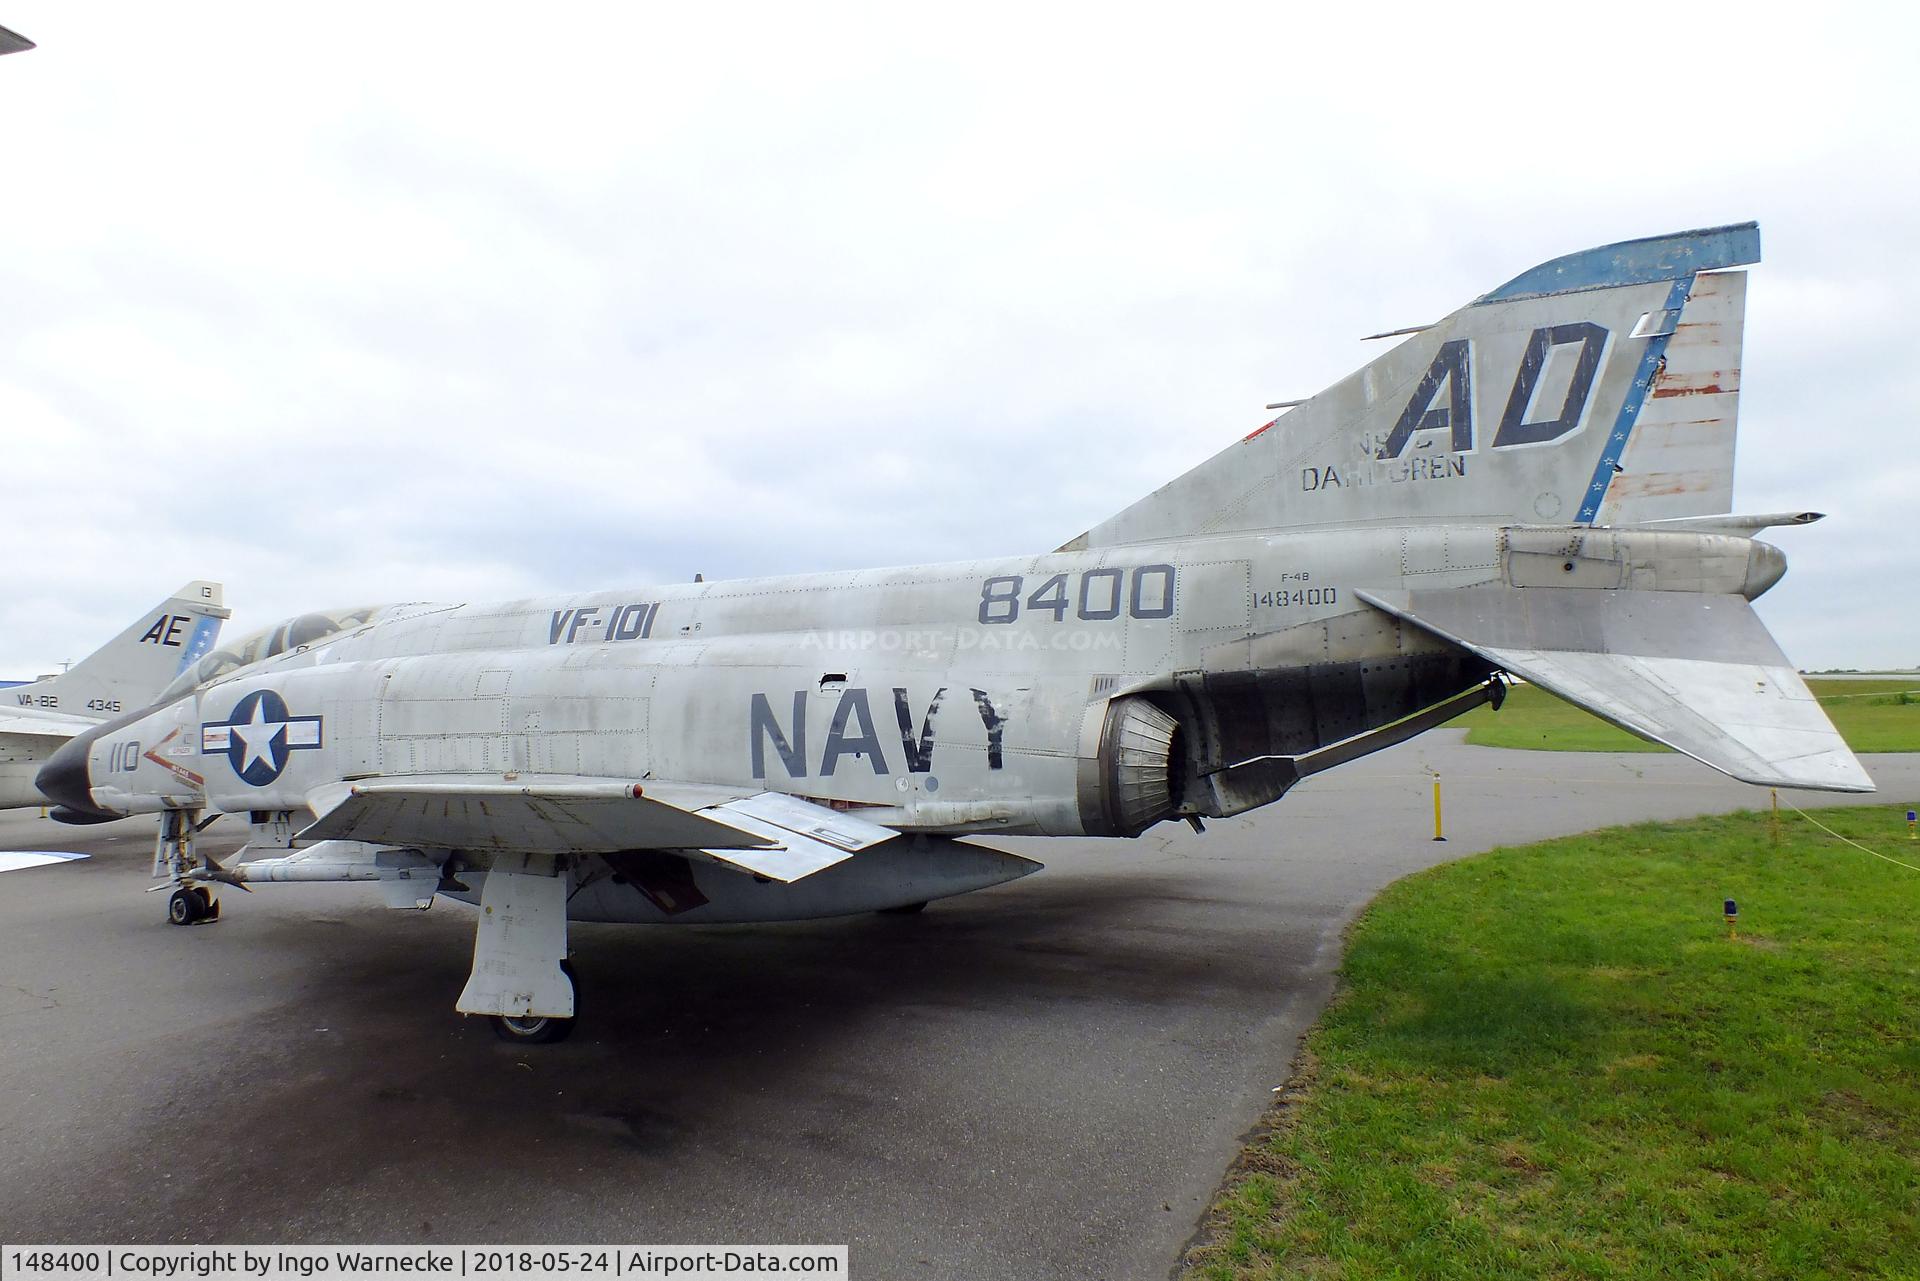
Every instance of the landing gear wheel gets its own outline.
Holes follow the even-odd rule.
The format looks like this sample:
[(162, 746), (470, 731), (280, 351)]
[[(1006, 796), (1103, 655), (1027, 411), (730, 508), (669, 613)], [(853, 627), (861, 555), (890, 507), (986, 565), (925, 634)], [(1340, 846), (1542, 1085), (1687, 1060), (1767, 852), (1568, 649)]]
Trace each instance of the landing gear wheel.
[(574, 990), (575, 1017), (571, 1018), (543, 1016), (514, 1017), (492, 1016), (490, 1020), (495, 1034), (501, 1040), (515, 1044), (550, 1044), (565, 1040), (571, 1033), (578, 1017), (580, 1004), (579, 985), (571, 962), (563, 960), (560, 964)]
[(217, 920), (220, 914), (219, 904), (208, 889), (202, 886), (195, 886), (191, 891), (198, 901), (199, 907), (198, 920), (208, 921)]
[(174, 891), (168, 900), (168, 918), (170, 923), (179, 926), (191, 925), (202, 919), (208, 909), (204, 892), (196, 889), (183, 887)]
[(920, 913), (928, 906), (928, 902), (924, 900), (918, 902), (882, 909), (878, 909), (876, 914), (885, 915), (911, 915)]
[(573, 1020), (546, 1016), (535, 1016), (520, 1018), (492, 1015), (493, 1030), (499, 1039), (513, 1044), (542, 1044), (555, 1043), (565, 1039), (571, 1033)]

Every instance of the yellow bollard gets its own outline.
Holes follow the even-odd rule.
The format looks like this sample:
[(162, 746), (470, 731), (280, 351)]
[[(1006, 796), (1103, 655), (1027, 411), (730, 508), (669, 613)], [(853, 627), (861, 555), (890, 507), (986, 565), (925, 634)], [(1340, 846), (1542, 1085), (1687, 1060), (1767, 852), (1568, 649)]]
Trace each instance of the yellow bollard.
[(1442, 818), (1441, 776), (1436, 772), (1433, 777), (1434, 842), (1444, 842), (1447, 838), (1443, 835)]
[(1769, 823), (1771, 843), (1776, 848), (1779, 843), (1779, 800), (1777, 788), (1771, 789), (1771, 810)]
[(1916, 823), (1920, 816), (1915, 810), (1909, 809), (1906, 814), (1907, 821), (1909, 829), (1909, 837), (1910, 841), (1920, 839), (1920, 835), (1916, 835)]
[(1725, 899), (1724, 904), (1724, 914), (1728, 932), (1727, 936), (1731, 940), (1737, 938), (1736, 924), (1737, 920), (1737, 905), (1734, 899)]

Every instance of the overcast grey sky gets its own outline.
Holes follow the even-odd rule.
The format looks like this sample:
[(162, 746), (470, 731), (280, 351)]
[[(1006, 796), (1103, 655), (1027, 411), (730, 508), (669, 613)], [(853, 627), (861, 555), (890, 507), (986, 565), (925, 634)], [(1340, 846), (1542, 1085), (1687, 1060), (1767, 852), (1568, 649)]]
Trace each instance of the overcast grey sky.
[(1769, 17), (1760, 6), (1262, 7), (122, 5), (8, 0), (0, 19), (41, 47), (0, 61), (5, 197), (0, 206), (0, 409), (12, 546), (0, 591), (0, 676), (25, 677), (82, 656), (168, 590), (195, 576), (225, 581), (238, 632), (311, 607), (399, 599), (449, 600), (1046, 550), (1221, 448), (1265, 419), (1264, 401), (1309, 395), (1378, 353), (1361, 335), (1433, 319), (1539, 260), (1613, 240), (1757, 217), (1766, 253), (1750, 288), (1736, 509), (1824, 509), (1828, 522), (1775, 535), (1793, 568), (1759, 609), (1802, 666), (1920, 664), (1913, 431), (1920, 400), (1908, 320), (1920, 275), (1913, 8)]

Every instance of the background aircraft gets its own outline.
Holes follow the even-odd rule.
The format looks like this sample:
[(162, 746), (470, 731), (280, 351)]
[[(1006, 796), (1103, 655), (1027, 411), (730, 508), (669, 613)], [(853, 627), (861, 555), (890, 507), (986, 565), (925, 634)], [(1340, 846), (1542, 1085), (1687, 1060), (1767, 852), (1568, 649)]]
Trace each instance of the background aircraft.
[[(1746, 275), (1731, 269), (1759, 259), (1758, 228), (1745, 224), (1607, 245), (1527, 270), (1052, 553), (1006, 560), (662, 587), (486, 605), (409, 605), (325, 617), (260, 661), (210, 662), (154, 708), (87, 733), (48, 762), (37, 782), (73, 816), (163, 815), (155, 871), (175, 880), (169, 916), (184, 925), (212, 914), (211, 885), (300, 880), (379, 880), (395, 906), (427, 906), (437, 893), (479, 903), (473, 970), (456, 1008), (490, 1016), (506, 1038), (553, 1040), (572, 1025), (566, 920), (715, 922), (903, 909), (1026, 874), (1038, 865), (959, 838), (984, 834), (1135, 836), (1159, 822), (1234, 815), (1279, 799), (1299, 778), (1401, 741), (1500, 694), (1509, 672), (1753, 784), (1863, 791), (1873, 786), (1748, 604), (1784, 573), (1784, 557), (1754, 534), (1813, 513), (1729, 517)], [(195, 854), (193, 828), (207, 812), (250, 814), (249, 860), (222, 868)]]
[(170, 684), (211, 650), (230, 611), (223, 607), (221, 584), (195, 580), (141, 616), (121, 634), (65, 672), (32, 682), (0, 686), (0, 809), (48, 804), (32, 782), (37, 769), (67, 740), (121, 714), (150, 708)]

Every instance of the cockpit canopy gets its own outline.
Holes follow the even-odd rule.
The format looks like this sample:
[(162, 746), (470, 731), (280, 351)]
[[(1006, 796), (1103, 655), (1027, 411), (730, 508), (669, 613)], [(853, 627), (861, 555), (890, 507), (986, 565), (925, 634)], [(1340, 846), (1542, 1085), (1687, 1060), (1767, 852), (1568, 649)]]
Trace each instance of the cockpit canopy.
[(232, 644), (213, 651), (180, 673), (161, 695), (159, 701), (165, 703), (201, 687), (230, 672), (277, 655), (313, 645), (337, 634), (365, 623), (383, 607), (363, 606), (345, 609), (304, 614), (251, 634)]

